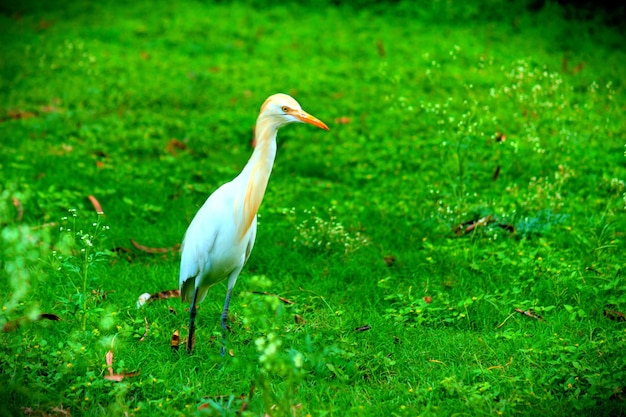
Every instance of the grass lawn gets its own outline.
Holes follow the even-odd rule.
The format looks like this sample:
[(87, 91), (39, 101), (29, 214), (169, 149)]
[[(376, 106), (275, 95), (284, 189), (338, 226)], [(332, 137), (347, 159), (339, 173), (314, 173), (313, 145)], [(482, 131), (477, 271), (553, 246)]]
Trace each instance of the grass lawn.
[[(626, 199), (625, 37), (619, 28), (579, 16), (551, 2), (532, 12), (522, 1), (368, 3), (331, 5), (324, 2), (189, 2), (139, 2), (18, 2), (0, 7), (0, 326), (0, 415), (51, 416), (234, 416), (503, 416), (626, 415), (626, 289), (625, 264)], [(279, 91), (291, 94), (306, 110), (330, 125), (329, 133), (306, 125), (284, 127), (279, 133), (276, 163), (259, 216), (257, 243), (233, 293), (226, 357), (220, 357), (220, 313), (227, 284), (215, 285), (197, 312), (196, 348), (191, 355), (172, 346), (188, 334), (188, 306), (169, 293), (137, 308), (139, 295), (177, 289), (180, 257), (177, 248), (191, 219), (212, 191), (238, 174), (249, 157), (255, 120), (264, 98)]]

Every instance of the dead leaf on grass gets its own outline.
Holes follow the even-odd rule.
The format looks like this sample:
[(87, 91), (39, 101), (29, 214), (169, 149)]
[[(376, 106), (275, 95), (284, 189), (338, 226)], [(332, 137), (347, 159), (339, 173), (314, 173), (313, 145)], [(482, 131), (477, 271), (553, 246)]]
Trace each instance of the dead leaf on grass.
[(88, 198), (92, 204), (97, 214), (102, 215), (104, 215), (104, 213), (100, 203), (99, 202), (94, 195), (89, 195)]
[(384, 259), (385, 264), (389, 267), (393, 266), (396, 262), (396, 257), (392, 255), (387, 255), (389, 256), (385, 256)]
[(7, 119), (11, 119), (15, 120), (24, 119), (34, 118), (38, 116), (33, 112), (23, 110), (19, 109), (11, 109), (13, 110), (9, 110), (5, 113), (7, 114)]
[(53, 105), (44, 105), (46, 106), (41, 106), (40, 109), (42, 113), (60, 113), (61, 111), (61, 109)]
[(623, 322), (626, 321), (626, 315), (623, 313), (618, 311), (607, 309), (605, 309), (604, 312), (605, 317), (606, 317), (611, 320), (619, 322)]
[(50, 27), (54, 24), (55, 21), (53, 20), (47, 20), (43, 18), (41, 18), (38, 24), (36, 29), (39, 31), (42, 31)]
[(347, 124), (351, 123), (352, 119), (348, 117), (344, 116), (340, 117), (335, 119), (335, 123), (340, 124)]
[(170, 155), (175, 156), (177, 155), (177, 151), (180, 150), (184, 150), (186, 149), (186, 145), (182, 142), (177, 139), (174, 138), (169, 141), (168, 142), (165, 149)]
[(174, 246), (167, 248), (158, 248), (148, 247), (140, 244), (132, 238), (130, 238), (131, 243), (134, 247), (143, 252), (155, 254), (159, 254), (178, 251), (180, 248), (180, 244), (175, 244)]
[(385, 57), (386, 54), (384, 45), (382, 41), (380, 39), (376, 41), (376, 44), (379, 56), (381, 57)]
[(585, 63), (583, 62), (581, 62), (574, 67), (571, 72), (572, 75), (576, 75), (577, 74), (583, 70), (585, 66)]
[(253, 291), (252, 293), (254, 294), (265, 295), (278, 298), (280, 301), (286, 304), (294, 304), (294, 302), (290, 300), (280, 296), (266, 292)]
[(27, 316), (23, 316), (17, 319), (6, 322), (3, 326), (2, 331), (5, 333), (11, 332), (15, 330), (20, 327), (23, 323), (32, 321), (47, 320), (56, 321), (61, 321), (61, 318), (55, 314), (49, 313), (41, 313), (33, 320), (32, 320)]
[(114, 374), (112, 366), (113, 364), (113, 353), (110, 349), (105, 356), (107, 367), (109, 374), (104, 376), (105, 379), (116, 382), (119, 382), (128, 377), (133, 377), (139, 375), (139, 372), (133, 372), (118, 374)]
[(20, 200), (16, 197), (12, 197), (12, 202), (14, 206), (16, 209), (16, 216), (15, 221), (18, 222), (22, 220), (24, 212), (24, 210)]
[(171, 338), (171, 345), (170, 345), (172, 350), (176, 351), (179, 349), (180, 341), (180, 337), (179, 330), (175, 330)]

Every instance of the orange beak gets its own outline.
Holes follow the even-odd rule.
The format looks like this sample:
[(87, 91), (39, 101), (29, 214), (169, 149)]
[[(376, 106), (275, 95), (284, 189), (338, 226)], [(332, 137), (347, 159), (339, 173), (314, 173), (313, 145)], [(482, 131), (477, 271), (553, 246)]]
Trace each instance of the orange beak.
[(328, 126), (323, 122), (315, 117), (309, 114), (303, 110), (293, 110), (292, 115), (304, 123), (310, 124), (325, 130), (329, 130)]

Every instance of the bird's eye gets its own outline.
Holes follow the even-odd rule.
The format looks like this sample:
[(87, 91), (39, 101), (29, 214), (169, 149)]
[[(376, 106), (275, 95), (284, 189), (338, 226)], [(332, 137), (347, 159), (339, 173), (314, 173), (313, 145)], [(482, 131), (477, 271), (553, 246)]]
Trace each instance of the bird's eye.
[(283, 106), (282, 109), (283, 112), (286, 113), (290, 110), (289, 109), (287, 106)]

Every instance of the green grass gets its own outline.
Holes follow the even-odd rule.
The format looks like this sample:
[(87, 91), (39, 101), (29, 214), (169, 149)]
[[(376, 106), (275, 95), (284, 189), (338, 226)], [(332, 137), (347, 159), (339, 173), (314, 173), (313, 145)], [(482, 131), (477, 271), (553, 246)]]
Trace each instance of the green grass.
[[(574, 415), (626, 415), (626, 328), (616, 312), (626, 313), (624, 261), (626, 137), (623, 34), (599, 21), (565, 20), (563, 8), (550, 4), (538, 12), (496, 1), (455, 6), (445, 2), (342, 5), (250, 2), (221, 3), (181, 2), (112, 2), (5, 6), (0, 17), (0, 126), (1, 322), (7, 331), (0, 334), (0, 415), (260, 415), (285, 416)], [(276, 92), (290, 93), (332, 129), (326, 132), (305, 126), (290, 126), (280, 131), (278, 156), (260, 215), (256, 246), (234, 292), (227, 357), (219, 357), (219, 317), (226, 284), (215, 286), (198, 311), (197, 345), (192, 355), (169, 347), (175, 329), (186, 338), (188, 307), (173, 297), (136, 307), (139, 294), (177, 288), (179, 254), (147, 254), (132, 247), (129, 238), (150, 247), (168, 248), (178, 244), (195, 212), (216, 187), (236, 176), (247, 160), (255, 117), (264, 98)], [(106, 380), (108, 351), (113, 352), (113, 373), (139, 372), (118, 382)], [(88, 198), (91, 194), (101, 203), (105, 216), (98, 216)], [(35, 320), (40, 313), (57, 314), (61, 321)], [(184, 145), (172, 150), (173, 138)]]

